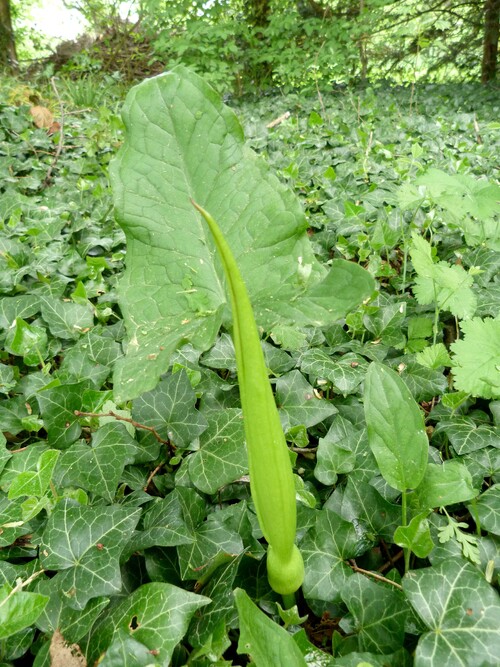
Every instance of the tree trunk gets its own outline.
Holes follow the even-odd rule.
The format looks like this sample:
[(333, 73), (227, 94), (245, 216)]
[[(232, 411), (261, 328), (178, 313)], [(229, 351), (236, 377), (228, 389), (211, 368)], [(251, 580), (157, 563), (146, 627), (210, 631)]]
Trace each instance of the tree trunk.
[[(264, 48), (268, 46), (265, 30), (269, 24), (271, 16), (271, 0), (244, 0), (244, 10), (245, 16), (253, 31), (254, 40), (262, 44)], [(267, 59), (259, 62), (254, 65), (252, 74), (255, 82), (258, 86), (270, 80), (272, 75), (272, 63)]]
[(10, 7), (10, 0), (0, 0), (0, 69), (4, 69), (12, 71), (17, 71), (18, 67), (17, 57), (13, 30), (12, 25)]
[(485, 0), (484, 7), (484, 19), (483, 52), (481, 80), (483, 84), (495, 80), (496, 76), (498, 49), (500, 17), (500, 0)]
[[(366, 82), (367, 77), (368, 65), (368, 61), (366, 44), (367, 38), (366, 34), (363, 34), (359, 39), (359, 53), (361, 69), (360, 74), (362, 82)], [(359, 16), (362, 16), (365, 6), (364, 0), (359, 0)]]

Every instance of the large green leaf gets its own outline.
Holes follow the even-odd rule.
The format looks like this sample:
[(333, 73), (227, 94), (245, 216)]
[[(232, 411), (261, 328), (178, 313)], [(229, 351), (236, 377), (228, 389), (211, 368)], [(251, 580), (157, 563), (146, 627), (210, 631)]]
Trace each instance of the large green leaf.
[(381, 472), (386, 481), (395, 488), (401, 491), (417, 487), (425, 474), (428, 452), (428, 440), (424, 429), (423, 416), (404, 381), (394, 371), (379, 363), (372, 363), (369, 368), (365, 384), (364, 407), (370, 445), (375, 456)]
[(306, 667), (306, 662), (299, 648), (285, 629), (276, 624), (259, 609), (242, 589), (236, 589), (234, 594), (240, 622), (240, 635), (238, 645), (238, 653), (250, 655), (256, 667), (270, 667)]
[[(280, 321), (296, 324), (324, 324), (339, 318), (372, 293), (374, 284), (371, 276), (357, 265), (338, 259), (324, 283), (317, 284), (326, 274), (315, 258), (306, 233), (307, 223), (299, 202), (269, 171), (265, 161), (245, 146), (242, 128), (233, 111), (224, 105), (215, 91), (191, 70), (178, 66), (168, 73), (141, 83), (129, 93), (123, 112), (127, 140), (111, 168), (111, 173), (117, 217), (127, 236), (127, 268), (120, 285), (120, 298), (129, 336), (126, 358), (117, 362), (115, 384), (117, 399), (131, 398), (154, 387), (161, 373), (166, 371), (171, 353), (180, 342), (189, 339), (201, 350), (212, 345), (223, 318), (229, 319), (220, 265), (214, 261), (213, 243), (191, 203), (192, 198), (217, 219), (234, 254), (250, 294), (258, 324), (268, 328)], [(314, 287), (307, 297), (303, 295), (308, 284)]]
[(428, 629), (419, 639), (415, 659), (415, 667), (434, 667), (441, 664), (447, 667), (493, 667), (500, 664), (500, 643), (499, 638), (500, 616), (500, 600), (498, 594), (486, 581), (482, 573), (466, 561), (456, 558), (444, 561), (435, 567), (410, 572), (403, 578), (403, 587), (408, 599)]

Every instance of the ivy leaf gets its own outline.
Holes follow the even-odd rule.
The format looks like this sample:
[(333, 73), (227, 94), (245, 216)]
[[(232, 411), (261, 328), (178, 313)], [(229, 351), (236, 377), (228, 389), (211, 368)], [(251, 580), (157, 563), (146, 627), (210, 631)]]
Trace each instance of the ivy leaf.
[(333, 404), (317, 396), (314, 392), (313, 387), (309, 384), (300, 371), (294, 370), (280, 377), (276, 382), (276, 401), (278, 405), (282, 426), (285, 431), (297, 425), (312, 426), (324, 420), (338, 411)]
[(89, 601), (83, 610), (76, 610), (66, 605), (63, 597), (52, 591), (50, 581), (42, 580), (37, 585), (37, 593), (49, 596), (48, 602), (43, 611), (36, 622), (36, 627), (44, 633), (49, 633), (59, 629), (68, 642), (78, 642), (88, 633), (101, 613), (109, 605), (109, 599), (105, 597), (96, 597)]
[(178, 495), (175, 490), (165, 498), (157, 499), (150, 503), (142, 515), (140, 529), (135, 532), (127, 547), (127, 552), (132, 553), (156, 546), (170, 547), (194, 542), (193, 530), (186, 523), (182, 516), (178, 500)]
[(63, 301), (51, 296), (41, 296), (40, 299), (42, 316), (49, 328), (53, 336), (65, 340), (74, 340), (78, 338), (87, 330), (93, 327), (94, 321), (92, 309), (88, 306), (67, 301)]
[(303, 373), (311, 375), (316, 379), (325, 379), (330, 381), (336, 391), (344, 396), (354, 393), (363, 380), (367, 369), (367, 364), (365, 360), (358, 355), (349, 353), (341, 357), (336, 358), (329, 355), (321, 349), (317, 348), (311, 348), (304, 353), (300, 359), (300, 368)]
[(368, 331), (372, 333), (374, 337), (380, 339), (382, 344), (387, 346), (391, 346), (399, 349), (404, 346), (406, 339), (402, 331), (403, 325), (406, 315), (406, 305), (404, 302), (398, 303), (394, 303), (379, 296), (377, 303), (380, 303), (375, 313), (363, 315), (363, 323)]
[(471, 508), (473, 515), (477, 511), (478, 516), (481, 523), (481, 528), (490, 532), (496, 535), (500, 535), (500, 484), (495, 484), (483, 493), (478, 499), (474, 507)]
[(235, 481), (248, 472), (248, 467), (243, 426), (242, 413), (240, 409), (230, 408), (223, 411), (210, 411), (205, 414), (209, 427), (200, 435), (200, 449), (189, 456), (189, 476), (193, 484), (202, 492), (212, 494), (225, 485)]
[(0, 401), (0, 431), (8, 432), (13, 435), (16, 435), (22, 431), (27, 430), (27, 424), (31, 423), (32, 417), (28, 411), (29, 405), (22, 396)]
[[(217, 340), (214, 346), (200, 358), (201, 363), (213, 369), (226, 369), (236, 373), (236, 358), (233, 341), (228, 334), (222, 333)], [(262, 339), (261, 344), (263, 350), (266, 366), (273, 375), (279, 375), (288, 371), (295, 366), (295, 361), (285, 351), (270, 344), (266, 341)]]
[(5, 463), (4, 468), (0, 476), (0, 489), (7, 493), (11, 485), (17, 478), (18, 476), (26, 471), (35, 471), (37, 467), (40, 457), (48, 448), (45, 444), (32, 444), (28, 447), (18, 452)]
[(356, 531), (352, 523), (345, 521), (335, 513), (328, 510), (322, 510), (317, 514), (314, 527), (310, 529), (299, 545), (304, 559), (305, 571), (305, 577), (303, 585), (303, 591), (306, 598), (322, 600), (329, 602), (340, 601), (340, 593), (346, 581), (353, 573), (352, 569), (346, 564), (346, 560), (357, 557), (365, 546), (360, 544)]
[(484, 478), (491, 478), (495, 484), (500, 482), (500, 448), (489, 447), (460, 458), (470, 472), (475, 486), (480, 486)]
[(221, 557), (238, 555), (244, 551), (242, 538), (237, 529), (232, 524), (233, 510), (231, 506), (229, 508), (210, 514), (207, 519), (196, 528), (195, 535), (195, 541), (191, 544), (186, 544), (176, 547), (179, 558), (179, 564), (183, 580), (201, 579), (207, 569)]
[(0, 547), (7, 547), (12, 544), (19, 537), (28, 533), (30, 529), (28, 524), (25, 523), (21, 506), (17, 503), (12, 502), (6, 497), (0, 497)]
[[(337, 658), (334, 658), (329, 654), (323, 651), (311, 643), (308, 638), (305, 630), (301, 629), (293, 634), (293, 639), (299, 648), (305, 659), (307, 665), (322, 667), (335, 667), (337, 664)], [(294, 613), (292, 609), (290, 613)]]
[(59, 571), (51, 580), (54, 590), (58, 590), (67, 598), (69, 606), (75, 609), (83, 609), (91, 598), (117, 593), (121, 586), (121, 577), (119, 567), (119, 558), (139, 519), (140, 511), (116, 506), (86, 507), (72, 504), (71, 500), (63, 500), (57, 506), (50, 516), (42, 536), (40, 548), (40, 565), (45, 569)]
[(292, 636), (283, 628), (275, 623), (256, 606), (242, 589), (236, 589), (234, 595), (239, 616), (240, 634), (237, 653), (250, 655), (256, 667), (267, 667), (271, 664), (276, 667), (306, 667), (306, 662)]
[(235, 579), (242, 557), (236, 557), (219, 567), (202, 590), (204, 595), (211, 599), (211, 603), (203, 609), (202, 613), (194, 618), (191, 623), (188, 635), (190, 643), (195, 647), (202, 647), (211, 637), (221, 625), (225, 628), (234, 626), (237, 616), (233, 592)]
[(14, 499), (23, 496), (32, 496), (40, 498), (44, 495), (49, 485), (52, 478), (52, 474), (56, 465), (60, 452), (56, 450), (44, 450), (37, 463), (37, 471), (27, 471), (19, 474), (12, 482), (10, 486), (8, 495), (9, 499)]
[(6, 448), (6, 439), (0, 429), (0, 480), (1, 478), (3, 469), (11, 457), (12, 455), (10, 451)]
[(497, 592), (486, 582), (482, 573), (469, 563), (459, 559), (448, 559), (433, 567), (409, 572), (403, 579), (403, 588), (409, 601), (425, 625), (428, 631), (421, 636), (417, 646), (415, 658), (415, 667), (425, 667), (442, 663), (450, 667), (461, 667), (478, 664), (478, 656), (481, 664), (494, 666), (500, 663), (500, 643), (498, 639), (498, 629), (500, 625), (500, 599)]
[(368, 531), (367, 537), (374, 540), (378, 536), (387, 541), (391, 541), (394, 533), (401, 521), (401, 507), (389, 502), (369, 483), (349, 476), (345, 490), (336, 489), (327, 503), (326, 507), (335, 511), (345, 520), (353, 524), (361, 523)]
[(124, 424), (117, 422), (110, 422), (98, 429), (92, 436), (91, 446), (79, 442), (63, 452), (56, 472), (58, 484), (63, 487), (70, 486), (76, 486), (96, 494), (111, 503), (114, 499), (117, 487), (121, 479), (125, 465), (133, 462), (138, 446), (134, 439), (130, 436)]
[(405, 631), (405, 621), (410, 611), (402, 593), (383, 584), (375, 583), (359, 573), (354, 573), (347, 581), (342, 590), (342, 598), (354, 618), (354, 624), (357, 634), (359, 650), (382, 654), (390, 653), (400, 648), (403, 643)]
[(15, 590), (6, 583), (0, 587), (0, 640), (3, 640), (32, 625), (38, 618), (43, 611), (49, 599), (48, 597), (37, 593), (28, 592), (20, 590)]
[(81, 431), (79, 417), (75, 415), (75, 411), (83, 409), (83, 392), (88, 388), (89, 384), (85, 381), (80, 383), (57, 386), (45, 389), (37, 393), (38, 402), (48, 436), (48, 441), (50, 445), (59, 449), (65, 449), (79, 438)]
[(142, 643), (138, 641), (125, 630), (119, 627), (114, 633), (112, 642), (106, 651), (105, 655), (99, 661), (99, 667), (162, 667), (165, 663), (161, 663), (154, 659), (152, 654), (154, 650), (151, 650)]
[(9, 329), (17, 317), (25, 320), (37, 314), (40, 309), (40, 302), (37, 296), (33, 295), (21, 295), (13, 297), (0, 297), (0, 329)]
[(360, 440), (366, 440), (366, 431), (355, 428), (352, 423), (340, 416), (336, 416), (333, 421), (325, 437), (319, 439), (317, 454), (317, 462), (314, 471), (314, 475), (322, 484), (331, 485), (336, 482), (338, 474), (351, 472), (355, 468), (356, 454)]
[(154, 428), (163, 439), (170, 440), (176, 447), (188, 448), (193, 442), (207, 427), (206, 418), (194, 407), (197, 399), (185, 370), (165, 377), (152, 391), (143, 394), (133, 402), (132, 412), (133, 420)]
[(36, 366), (45, 360), (48, 355), (48, 337), (44, 328), (39, 326), (29, 324), (19, 317), (15, 321), (15, 325), (9, 328), (5, 341), (5, 347), (7, 351), (14, 355), (23, 357), (24, 363), (29, 366)]
[(453, 365), (454, 384), (456, 389), (465, 391), (475, 397), (492, 398), (500, 398), (500, 319), (485, 319), (475, 318), (469, 321), (461, 322), (460, 327), (464, 337), (451, 345)]
[(404, 357), (402, 362), (403, 366), (400, 376), (404, 381), (413, 396), (417, 402), (433, 400), (432, 398), (441, 394), (448, 388), (447, 378), (443, 375), (442, 371), (429, 368), (421, 365), (415, 361)]
[(112, 644), (119, 630), (125, 633), (129, 636), (155, 653), (158, 664), (169, 665), (174, 649), (185, 634), (193, 614), (200, 608), (209, 604), (210, 600), (206, 597), (189, 592), (167, 583), (149, 583), (141, 586), (134, 591), (108, 614), (95, 629), (91, 637), (89, 663), (93, 664)]
[(452, 419), (442, 419), (436, 426), (435, 433), (444, 432), (448, 438), (455, 452), (460, 456), (481, 450), (487, 447), (491, 446), (495, 447), (500, 446), (500, 427), (487, 424), (479, 424), (470, 417), (466, 416), (457, 415)]

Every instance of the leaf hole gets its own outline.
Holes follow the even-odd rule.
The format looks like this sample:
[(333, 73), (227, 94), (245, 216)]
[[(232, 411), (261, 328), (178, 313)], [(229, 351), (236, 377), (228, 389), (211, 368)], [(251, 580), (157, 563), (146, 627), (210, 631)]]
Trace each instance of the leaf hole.
[(138, 629), (140, 625), (138, 621), (138, 619), (136, 615), (134, 615), (131, 620), (129, 624), (129, 627), (131, 631), (134, 631)]

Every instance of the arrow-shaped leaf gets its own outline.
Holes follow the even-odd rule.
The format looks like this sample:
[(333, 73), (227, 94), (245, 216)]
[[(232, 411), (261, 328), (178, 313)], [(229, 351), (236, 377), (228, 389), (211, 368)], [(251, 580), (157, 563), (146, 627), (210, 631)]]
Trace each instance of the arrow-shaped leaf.
[[(268, 329), (280, 322), (298, 325), (329, 323), (340, 317), (372, 293), (374, 283), (368, 272), (349, 262), (338, 259), (324, 283), (325, 271), (316, 260), (306, 233), (307, 223), (298, 199), (270, 173), (267, 164), (245, 145), (242, 128), (233, 111), (224, 105), (216, 92), (195, 73), (179, 65), (168, 73), (145, 81), (130, 91), (122, 113), (127, 131), (124, 146), (110, 168), (117, 218), (127, 235), (127, 268), (119, 288), (121, 305), (129, 336), (127, 356), (117, 362), (114, 381), (117, 400), (132, 398), (154, 387), (160, 375), (167, 370), (170, 356), (182, 340), (191, 340), (198, 349), (205, 350), (213, 344), (223, 318), (230, 319), (220, 265), (214, 258), (213, 242), (189, 200), (194, 199), (218, 221), (247, 285), (258, 324)], [(309, 285), (314, 289), (305, 296)]]

